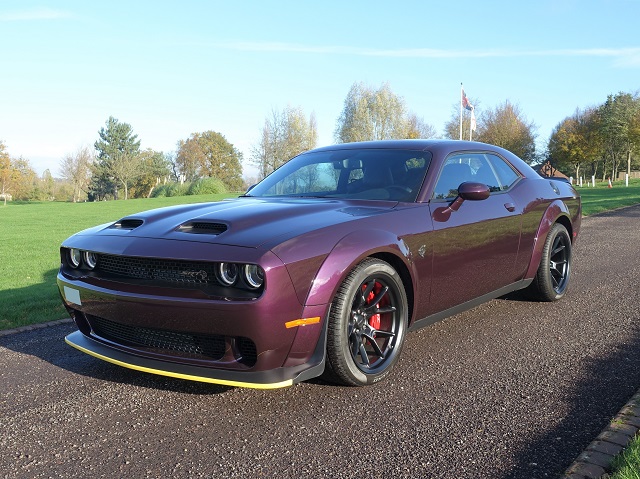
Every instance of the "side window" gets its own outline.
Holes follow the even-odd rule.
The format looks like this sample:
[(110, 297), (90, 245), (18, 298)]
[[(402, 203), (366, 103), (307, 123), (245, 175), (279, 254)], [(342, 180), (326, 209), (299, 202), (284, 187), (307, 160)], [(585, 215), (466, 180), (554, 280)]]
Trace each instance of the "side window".
[(515, 172), (511, 166), (505, 162), (502, 158), (492, 155), (487, 155), (499, 179), (502, 191), (509, 189), (520, 177), (517, 172)]
[(472, 165), (475, 165), (476, 155), (462, 155), (453, 155), (446, 160), (435, 187), (433, 195), (433, 199), (442, 199), (455, 197), (458, 193), (458, 188), (461, 183), (468, 181), (472, 181), (473, 171)]
[(486, 184), (492, 193), (504, 191), (510, 188), (520, 176), (501, 158), (495, 155), (487, 153), (465, 153), (451, 156), (446, 160), (435, 188), (433, 198), (438, 199), (452, 198), (458, 195), (458, 186), (464, 182), (476, 182)]

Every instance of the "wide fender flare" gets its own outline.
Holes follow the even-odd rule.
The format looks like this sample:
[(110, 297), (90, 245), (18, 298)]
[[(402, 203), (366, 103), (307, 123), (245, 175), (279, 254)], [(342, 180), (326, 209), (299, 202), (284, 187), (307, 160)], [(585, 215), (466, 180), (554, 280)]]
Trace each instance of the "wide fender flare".
[(543, 215), (538, 228), (534, 241), (533, 251), (525, 279), (530, 279), (534, 278), (538, 270), (542, 257), (542, 253), (547, 236), (553, 225), (557, 222), (559, 218), (564, 217), (570, 222), (570, 214), (569, 210), (563, 201), (559, 200), (554, 200), (547, 208)]
[(398, 258), (405, 266), (412, 278), (416, 277), (414, 268), (410, 260), (410, 252), (408, 247), (402, 239), (390, 232), (376, 229), (365, 229), (350, 233), (337, 242), (325, 259), (317, 273), (305, 302), (305, 306), (311, 306), (331, 303), (340, 285), (349, 272), (359, 263), (366, 258), (374, 255), (391, 254)]

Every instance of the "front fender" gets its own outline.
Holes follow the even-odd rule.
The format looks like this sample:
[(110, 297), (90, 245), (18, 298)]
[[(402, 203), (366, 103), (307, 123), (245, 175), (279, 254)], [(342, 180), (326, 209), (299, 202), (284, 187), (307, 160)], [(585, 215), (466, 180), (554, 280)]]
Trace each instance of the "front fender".
[(372, 229), (368, 229), (350, 233), (341, 239), (334, 247), (324, 260), (314, 280), (304, 305), (311, 306), (331, 303), (338, 288), (348, 273), (362, 260), (375, 254), (392, 254), (401, 260), (412, 276), (415, 276), (412, 267), (408, 259), (409, 255), (409, 249), (403, 240), (397, 236), (387, 231)]

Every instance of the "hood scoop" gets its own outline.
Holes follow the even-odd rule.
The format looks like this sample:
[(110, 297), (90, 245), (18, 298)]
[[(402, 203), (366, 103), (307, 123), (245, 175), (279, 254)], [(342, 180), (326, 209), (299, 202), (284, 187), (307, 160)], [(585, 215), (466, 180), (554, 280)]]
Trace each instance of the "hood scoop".
[(145, 222), (141, 219), (123, 218), (115, 223), (109, 227), (109, 229), (128, 230), (132, 230), (142, 225)]
[(177, 231), (185, 233), (196, 234), (204, 234), (216, 236), (226, 231), (229, 227), (225, 224), (220, 222), (196, 221), (190, 221), (185, 223), (184, 223), (177, 228)]

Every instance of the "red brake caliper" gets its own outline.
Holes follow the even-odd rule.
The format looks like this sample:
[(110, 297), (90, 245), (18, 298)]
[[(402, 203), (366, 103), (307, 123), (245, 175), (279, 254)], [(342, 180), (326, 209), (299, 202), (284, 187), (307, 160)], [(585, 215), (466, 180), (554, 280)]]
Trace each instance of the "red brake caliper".
[[(371, 327), (377, 330), (381, 328), (381, 316), (379, 313), (372, 315), (369, 319), (369, 323)], [(382, 288), (382, 286), (380, 283), (376, 282), (372, 291), (371, 291), (366, 299), (367, 301), (367, 305), (370, 305), (370, 302), (378, 295)], [(380, 303), (376, 307), (380, 308)]]

